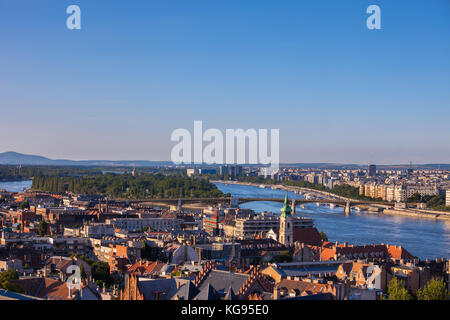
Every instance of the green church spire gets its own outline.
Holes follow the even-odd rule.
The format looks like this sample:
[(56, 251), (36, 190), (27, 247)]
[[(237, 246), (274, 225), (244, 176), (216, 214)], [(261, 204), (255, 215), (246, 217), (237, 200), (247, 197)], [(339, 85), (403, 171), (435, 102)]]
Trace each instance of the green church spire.
[(284, 204), (280, 211), (281, 211), (281, 216), (284, 217), (291, 216), (291, 215), (292, 210), (289, 204), (288, 194), (286, 191), (285, 201), (284, 199)]

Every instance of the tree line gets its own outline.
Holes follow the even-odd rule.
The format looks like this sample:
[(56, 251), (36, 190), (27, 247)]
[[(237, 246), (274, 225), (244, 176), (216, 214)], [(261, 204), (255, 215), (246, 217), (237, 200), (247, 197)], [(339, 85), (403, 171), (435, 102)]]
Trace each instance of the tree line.
[(424, 287), (418, 290), (415, 297), (410, 292), (404, 285), (404, 283), (396, 277), (395, 277), (389, 282), (388, 286), (387, 295), (382, 297), (382, 299), (393, 300), (414, 300), (415, 298), (418, 300), (450, 300), (450, 294), (447, 288), (446, 284), (442, 278), (434, 278), (429, 281)]
[(147, 174), (145, 173), (135, 176), (128, 174), (123, 174), (119, 175), (111, 173), (107, 173), (102, 175), (75, 177), (41, 176), (41, 175), (33, 177), (32, 189), (37, 190), (55, 193), (63, 193), (70, 192), (83, 195), (101, 195), (110, 197), (135, 199), (146, 198), (173, 198), (196, 197), (220, 197), (224, 195), (217, 187), (206, 179), (190, 178), (180, 175)]
[(449, 206), (445, 206), (445, 199), (443, 196), (439, 195), (426, 195), (422, 196), (418, 193), (416, 193), (406, 200), (409, 203), (426, 203), (427, 207), (435, 210), (442, 211), (450, 211), (450, 207)]
[(102, 173), (101, 168), (88, 168), (72, 167), (40, 166), (22, 166), (4, 165), (0, 165), (0, 180), (23, 180), (30, 179), (37, 175), (54, 176), (70, 176), (93, 175), (101, 175)]

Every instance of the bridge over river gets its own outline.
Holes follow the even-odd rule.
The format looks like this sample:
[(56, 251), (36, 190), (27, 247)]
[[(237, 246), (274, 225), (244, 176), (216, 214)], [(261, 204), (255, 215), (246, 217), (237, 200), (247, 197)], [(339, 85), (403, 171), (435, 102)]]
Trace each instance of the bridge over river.
[[(140, 205), (153, 204), (180, 205), (188, 203), (199, 203), (212, 204), (225, 203), (227, 202), (236, 205), (251, 202), (278, 202), (283, 203), (285, 198), (252, 198), (230, 197), (216, 197), (214, 198), (156, 198), (133, 200), (126, 200), (128, 203)], [(384, 202), (369, 201), (351, 200), (329, 199), (291, 199), (292, 207), (295, 213), (295, 207), (297, 204), (316, 203), (332, 204), (344, 207), (346, 215), (350, 213), (352, 205), (373, 205), (394, 206), (393, 204)]]

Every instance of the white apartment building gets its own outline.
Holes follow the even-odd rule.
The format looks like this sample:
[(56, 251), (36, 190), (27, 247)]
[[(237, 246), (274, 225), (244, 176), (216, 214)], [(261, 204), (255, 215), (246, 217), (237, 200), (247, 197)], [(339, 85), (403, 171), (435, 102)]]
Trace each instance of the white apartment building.
[(160, 218), (115, 218), (106, 220), (106, 223), (114, 226), (115, 227), (129, 231), (138, 231), (150, 227), (154, 231), (165, 231), (174, 229), (179, 230), (184, 220), (180, 219)]
[(434, 186), (407, 186), (406, 189), (406, 197), (409, 198), (413, 196), (413, 195), (417, 193), (421, 195), (421, 196), (430, 195), (437, 195), (439, 194), (439, 190)]
[(399, 202), (405, 202), (407, 199), (407, 192), (405, 187), (403, 186), (395, 186), (394, 191), (394, 201)]
[[(266, 216), (262, 214), (251, 218), (237, 218), (235, 222), (235, 227), (230, 230), (223, 230), (226, 232), (233, 232), (234, 235), (226, 234), (226, 236), (234, 236), (240, 239), (252, 239), (256, 236), (261, 234), (261, 233), (265, 234), (271, 230), (280, 229), (280, 220), (279, 216), (271, 215)], [(309, 218), (297, 217), (292, 217), (293, 228), (310, 228), (314, 227), (313, 220)]]
[(115, 231), (113, 225), (104, 223), (93, 223), (95, 224), (85, 225), (83, 226), (81, 232), (80, 231), (81, 236), (89, 238), (101, 238), (105, 236), (107, 237), (114, 236)]
[(386, 200), (390, 202), (395, 200), (395, 186), (388, 186), (386, 189)]
[(450, 190), (447, 190), (446, 193), (446, 206), (450, 206)]
[(384, 200), (389, 201), (402, 202), (406, 201), (407, 197), (406, 188), (403, 186), (397, 186), (391, 185), (386, 188), (386, 199)]
[(429, 195), (439, 195), (439, 189), (433, 186), (398, 186), (390, 185), (385, 188), (385, 190), (380, 190), (383, 200), (401, 202), (403, 202), (417, 193), (422, 196)]

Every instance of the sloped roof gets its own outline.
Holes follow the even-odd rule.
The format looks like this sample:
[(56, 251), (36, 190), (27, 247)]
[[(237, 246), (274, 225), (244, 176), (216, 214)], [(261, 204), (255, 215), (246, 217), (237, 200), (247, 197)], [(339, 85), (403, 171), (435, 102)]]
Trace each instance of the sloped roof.
[(226, 300), (234, 300), (236, 297), (235, 293), (234, 292), (234, 291), (231, 286), (226, 290), (226, 294), (224, 298)]
[(411, 259), (415, 258), (407, 250), (400, 246), (390, 245), (368, 245), (362, 246), (344, 245), (340, 244), (336, 245), (329, 245), (328, 242), (326, 246), (322, 247), (322, 260), (328, 260), (334, 258), (334, 254), (343, 255), (348, 258), (352, 258), (354, 259), (374, 256), (379, 257), (385, 256), (396, 259)]
[(41, 300), (40, 298), (29, 296), (10, 291), (4, 290), (5, 289), (0, 289), (0, 300)]
[(144, 296), (145, 300), (156, 300), (157, 293), (159, 293), (160, 299), (165, 300), (171, 299), (176, 293), (179, 289), (177, 286), (177, 281), (181, 281), (181, 285), (191, 280), (181, 279), (150, 279), (140, 278), (138, 283), (138, 287), (141, 292)]
[(73, 297), (76, 296), (77, 290), (72, 290), (72, 299), (69, 295), (69, 289), (66, 282), (54, 279), (48, 278), (30, 278), (32, 279), (27, 279), (11, 280), (11, 282), (17, 284), (24, 290), (25, 294), (49, 300), (73, 300)]
[(312, 245), (317, 246), (322, 244), (323, 240), (319, 232), (316, 228), (294, 228), (293, 231), (293, 241), (296, 242), (304, 243), (308, 245)]
[(389, 245), (387, 245), (387, 249), (388, 253), (391, 258), (400, 259), (412, 259), (415, 257), (414, 256), (401, 246)]
[(300, 292), (300, 294), (304, 293), (308, 294), (319, 294), (328, 292), (333, 289), (334, 285), (330, 284), (313, 283), (304, 281), (299, 281), (282, 279), (278, 285), (280, 289), (284, 289), (288, 291), (288, 292), (292, 291), (296, 291)]
[(200, 292), (198, 288), (194, 285), (192, 281), (188, 281), (180, 286), (179, 288), (174, 294), (171, 298), (172, 300), (176, 299), (181, 300), (193, 300)]
[(206, 277), (202, 282), (201, 287), (200, 285), (200, 290), (202, 290), (210, 284), (221, 296), (225, 296), (227, 290), (231, 287), (234, 292), (238, 292), (249, 277), (249, 274), (235, 273), (230, 273), (229, 271), (217, 270), (212, 270)]
[(220, 295), (217, 292), (211, 285), (209, 282), (199, 293), (194, 299), (195, 300), (218, 300), (220, 299)]

